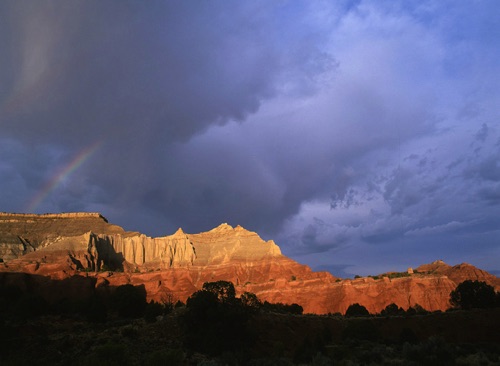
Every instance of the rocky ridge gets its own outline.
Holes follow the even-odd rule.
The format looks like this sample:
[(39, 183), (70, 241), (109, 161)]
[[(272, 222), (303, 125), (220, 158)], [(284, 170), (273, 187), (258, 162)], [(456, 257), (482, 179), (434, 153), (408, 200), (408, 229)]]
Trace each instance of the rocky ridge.
[(103, 234), (126, 233), (123, 229), (116, 225), (109, 224), (106, 218), (98, 213), (74, 213), (44, 214), (40, 215), (34, 214), (21, 214), (0, 212), (0, 260), (5, 261), (12, 260), (50, 244), (57, 238), (82, 235), (89, 231)]
[[(207, 232), (189, 235), (180, 229), (170, 236), (154, 238), (135, 232), (127, 232), (118, 226), (109, 224), (102, 215), (93, 213), (39, 215), (0, 214), (0, 249), (21, 245), (16, 259), (14, 250), (10, 249), (0, 266), (0, 284), (17, 283), (25, 287), (29, 286), (54, 302), (65, 293), (74, 296), (84, 296), (95, 291), (110, 291), (114, 287), (129, 283), (145, 287), (149, 301), (184, 301), (207, 281), (227, 280), (234, 283), (238, 293), (253, 292), (262, 300), (273, 302), (296, 303), (302, 305), (306, 313), (343, 313), (351, 303), (360, 303), (373, 313), (380, 312), (384, 307), (393, 302), (406, 309), (417, 304), (431, 311), (449, 309), (449, 293), (461, 282), (466, 279), (486, 281), (500, 291), (500, 279), (469, 264), (450, 266), (441, 261), (421, 266), (400, 276), (386, 275), (354, 279), (339, 279), (326, 272), (316, 272), (282, 255), (278, 246), (272, 241), (264, 241), (255, 233), (238, 226), (223, 224)], [(64, 292), (54, 290), (68, 279), (74, 289)]]

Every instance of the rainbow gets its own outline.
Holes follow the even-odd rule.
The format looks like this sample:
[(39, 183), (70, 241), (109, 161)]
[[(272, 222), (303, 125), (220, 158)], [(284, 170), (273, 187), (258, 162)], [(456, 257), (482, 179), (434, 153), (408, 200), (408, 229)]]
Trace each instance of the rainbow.
[(25, 212), (33, 212), (56, 187), (72, 173), (77, 169), (87, 160), (99, 149), (102, 144), (102, 140), (96, 142), (85, 148), (81, 151), (65, 166), (52, 177), (43, 187), (31, 200), (27, 206)]

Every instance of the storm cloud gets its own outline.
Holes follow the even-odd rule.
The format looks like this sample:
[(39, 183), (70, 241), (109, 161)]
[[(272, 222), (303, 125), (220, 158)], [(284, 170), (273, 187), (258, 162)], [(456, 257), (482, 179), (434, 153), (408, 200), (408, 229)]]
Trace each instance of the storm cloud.
[(390, 2), (368, 1), (315, 2), (279, 1), (228, 2), (154, 1), (45, 1), (5, 1), (0, 4), (0, 137), (0, 210), (19, 212), (99, 211), (113, 223), (154, 236), (170, 234), (179, 226), (188, 232), (201, 232), (224, 222), (243, 226), (277, 242), (284, 253), (315, 268), (338, 268), (338, 274), (364, 274), (395, 270), (441, 258), (453, 264), (466, 261), (489, 270), (498, 270), (500, 229), (496, 219), (500, 212), (499, 50), (497, 44), (499, 7), (493, 2)]

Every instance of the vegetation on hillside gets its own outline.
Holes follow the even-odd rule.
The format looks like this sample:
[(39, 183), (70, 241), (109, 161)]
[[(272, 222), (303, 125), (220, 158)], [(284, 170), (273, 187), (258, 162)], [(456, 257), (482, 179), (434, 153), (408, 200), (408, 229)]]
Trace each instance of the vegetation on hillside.
[[(112, 292), (99, 294), (90, 299), (52, 304), (10, 285), (0, 289), (0, 360), (2, 365), (23, 365), (35, 361), (40, 365), (289, 365), (299, 364), (320, 365), (380, 365), (494, 365), (500, 363), (500, 312), (497, 294), (486, 285), (472, 281), (462, 283), (450, 295), (450, 299), (457, 299), (457, 311), (430, 313), (418, 305), (406, 310), (395, 304), (390, 304), (379, 314), (369, 314), (361, 303), (351, 305), (345, 315), (322, 316), (303, 315), (300, 305), (274, 304), (260, 301), (255, 294), (247, 292), (238, 297), (232, 283), (225, 281), (205, 283), (202, 289), (194, 293), (185, 304), (175, 303), (171, 296), (163, 303), (147, 302), (144, 287), (127, 285), (115, 288)], [(489, 300), (475, 303), (473, 298)]]
[(494, 288), (486, 283), (481, 281), (466, 280), (458, 285), (456, 289), (451, 292), (450, 297), (450, 303), (457, 308), (465, 309), (480, 308), (491, 308), (500, 306), (500, 293), (495, 292)]

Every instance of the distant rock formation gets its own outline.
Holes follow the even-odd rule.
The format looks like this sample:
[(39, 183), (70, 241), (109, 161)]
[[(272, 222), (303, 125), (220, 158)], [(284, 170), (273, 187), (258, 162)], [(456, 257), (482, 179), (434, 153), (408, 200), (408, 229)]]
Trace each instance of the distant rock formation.
[[(184, 301), (205, 282), (221, 280), (233, 281), (238, 293), (253, 292), (263, 301), (301, 304), (306, 313), (344, 313), (350, 304), (357, 303), (364, 305), (371, 313), (378, 313), (392, 302), (405, 309), (418, 304), (428, 310), (445, 310), (450, 307), (448, 294), (461, 282), (467, 279), (485, 281), (500, 290), (500, 279), (469, 264), (450, 266), (440, 260), (399, 274), (389, 273), (373, 277), (341, 280), (326, 272), (313, 272), (308, 266), (302, 265), (282, 255), (280, 249), (272, 240), (264, 241), (255, 233), (238, 226), (234, 228), (227, 224), (223, 224), (207, 232), (196, 234), (187, 234), (180, 229), (172, 235), (154, 238), (135, 232), (127, 232), (117, 226), (109, 224), (101, 214), (85, 213), (30, 215), (2, 213), (0, 217), (0, 252), (4, 257), (4, 263), (0, 263), (0, 284), (15, 279), (22, 286), (29, 286), (27, 274), (55, 280), (82, 278), (67, 284), (76, 283), (82, 289), (100, 291), (123, 284), (144, 285), (149, 300), (163, 301), (178, 300)], [(39, 281), (38, 291), (47, 296), (62, 296), (60, 290), (48, 289), (50, 281)]]
[(50, 244), (58, 238), (65, 237), (82, 235), (89, 231), (96, 233), (103, 234), (124, 233), (125, 231), (119, 226), (109, 224), (106, 218), (98, 213), (76, 213), (44, 214), (40, 215), (32, 214), (0, 213), (0, 257), (1, 261), (7, 261), (12, 260)]

